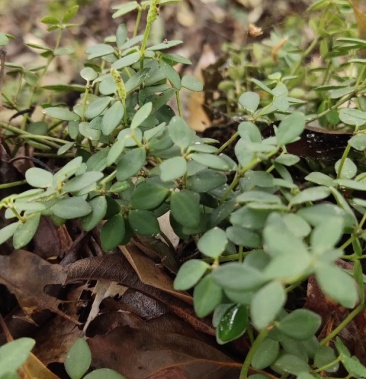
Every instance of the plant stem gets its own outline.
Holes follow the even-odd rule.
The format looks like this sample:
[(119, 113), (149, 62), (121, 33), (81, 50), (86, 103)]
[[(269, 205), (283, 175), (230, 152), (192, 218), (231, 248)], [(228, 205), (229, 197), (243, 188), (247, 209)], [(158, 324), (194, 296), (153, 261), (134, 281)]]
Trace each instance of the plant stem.
[(250, 367), (251, 362), (255, 353), (263, 341), (267, 336), (270, 330), (269, 328), (265, 328), (263, 329), (262, 329), (257, 337), (253, 343), (246, 357), (242, 367), (239, 379), (246, 379), (248, 378), (248, 374)]
[(9, 183), (0, 184), (0, 190), (14, 187), (25, 184), (28, 182), (25, 180), (20, 180), (22, 181), (17, 181)]

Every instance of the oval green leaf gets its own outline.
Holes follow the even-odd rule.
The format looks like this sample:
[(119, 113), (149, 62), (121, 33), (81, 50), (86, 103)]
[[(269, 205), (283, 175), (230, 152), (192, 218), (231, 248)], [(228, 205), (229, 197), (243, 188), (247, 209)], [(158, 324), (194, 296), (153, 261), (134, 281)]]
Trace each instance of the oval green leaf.
[(174, 281), (174, 290), (187, 290), (196, 285), (197, 283), (202, 277), (210, 267), (207, 263), (201, 260), (195, 259), (191, 259), (183, 264), (180, 268)]
[(64, 364), (67, 373), (71, 379), (81, 379), (90, 367), (91, 361), (91, 352), (89, 347), (86, 341), (82, 338), (78, 338), (69, 350), (66, 356)]
[(216, 227), (203, 234), (198, 242), (197, 247), (203, 254), (207, 256), (215, 259), (219, 257), (225, 250), (228, 240), (225, 231), (217, 227)]
[(200, 223), (200, 199), (199, 195), (195, 192), (188, 190), (184, 190), (172, 193), (170, 200), (171, 211), (174, 219), (180, 224), (187, 227), (192, 228), (197, 228)]
[(101, 240), (102, 249), (107, 252), (113, 249), (123, 242), (125, 234), (125, 221), (122, 215), (119, 213), (110, 218), (102, 227), (100, 236)]

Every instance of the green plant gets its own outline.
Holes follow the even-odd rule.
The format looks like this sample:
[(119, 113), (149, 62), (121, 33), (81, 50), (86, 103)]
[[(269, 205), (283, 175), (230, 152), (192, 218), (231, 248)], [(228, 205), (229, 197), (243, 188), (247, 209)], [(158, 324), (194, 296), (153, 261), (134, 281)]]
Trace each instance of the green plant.
[(64, 365), (67, 373), (71, 379), (82, 379), (80, 378), (89, 379), (125, 379), (125, 377), (119, 374), (115, 371), (110, 369), (103, 368), (94, 370), (87, 374), (86, 373), (89, 369), (91, 362), (91, 352), (89, 347), (87, 343), (83, 338), (78, 338), (74, 343), (67, 353)]
[[(229, 71), (230, 78), (219, 87), (230, 95), (230, 108), (238, 102), (243, 109), (243, 119), (233, 137), (220, 147), (215, 147), (215, 140), (200, 137), (190, 129), (181, 114), (180, 91), (182, 87), (195, 91), (202, 90), (202, 84), (191, 76), (180, 76), (173, 67), (178, 63), (189, 64), (187, 58), (165, 51), (182, 41), (166, 41), (148, 48), (149, 32), (161, 6), (173, 1), (130, 2), (116, 8), (116, 18), (137, 9), (138, 16), (134, 35), (129, 39), (125, 25), (118, 26), (116, 36), (87, 49), (88, 61), (80, 73), (86, 84), (75, 86), (55, 85), (41, 88), (40, 83), (54, 57), (66, 51), (57, 40), (55, 48), (39, 47), (47, 61), (44, 67), (32, 69), (11, 65), (19, 80), (19, 90), (13, 95), (4, 94), (5, 105), (19, 111), (18, 102), (32, 108), (36, 98), (43, 102), (42, 91), (78, 90), (81, 97), (71, 111), (61, 104), (43, 101), (44, 117), (34, 122), (29, 114), (24, 115), (20, 126), (1, 122), (5, 137), (17, 137), (10, 145), (13, 155), (24, 142), (36, 149), (37, 157), (65, 157), (70, 160), (56, 173), (43, 166), (29, 169), (25, 175), (25, 183), (35, 188), (1, 199), (0, 207), (6, 209), (5, 216), (14, 221), (0, 230), (0, 244), (12, 237), (15, 249), (27, 245), (34, 236), (41, 216), (49, 216), (57, 225), (79, 218), (85, 231), (90, 231), (105, 221), (100, 230), (102, 249), (107, 252), (120, 245), (128, 243), (133, 235), (148, 236), (160, 235), (171, 245), (159, 226), (158, 217), (170, 211), (170, 224), (181, 240), (194, 239), (198, 249), (197, 256), (182, 265), (175, 280), (176, 290), (193, 290), (194, 306), (197, 315), (202, 318), (212, 313), (218, 343), (223, 344), (247, 334), (252, 346), (242, 367), (241, 378), (247, 378), (251, 369), (254, 373), (253, 379), (275, 377), (264, 370), (270, 368), (283, 378), (293, 375), (303, 379), (320, 377), (321, 372), (334, 372), (341, 363), (351, 376), (364, 377), (366, 369), (347, 349), (337, 335), (355, 317), (365, 310), (364, 281), (361, 264), (365, 242), (366, 201), (362, 198), (366, 187), (361, 154), (351, 157), (366, 148), (364, 129), (366, 117), (361, 96), (365, 90), (363, 61), (352, 53), (365, 47), (365, 42), (354, 37), (342, 12), (350, 9), (346, 1), (319, 0), (311, 8), (322, 11), (319, 23), (311, 23), (317, 37), (304, 53), (285, 49), (278, 53), (279, 66), (258, 59), (255, 71), (247, 70), (248, 63), (239, 55)], [(344, 152), (328, 173), (313, 171), (302, 175), (300, 157), (288, 152), (288, 146), (300, 139), (307, 123), (316, 120), (328, 127), (348, 126), (353, 133)], [(305, 309), (285, 310), (287, 296), (314, 274), (322, 291), (344, 307), (353, 309), (340, 325), (319, 342), (315, 336), (322, 321), (317, 314)], [(78, 8), (73, 8), (60, 20), (48, 16), (42, 21), (61, 34)], [(317, 47), (322, 55), (324, 65), (315, 69), (304, 61)], [(141, 13), (148, 8), (145, 34), (138, 35)], [(346, 272), (337, 263), (340, 258), (353, 263), (352, 272)], [(274, 129), (273, 135), (264, 138), (259, 127), (264, 123)], [(235, 142), (235, 160), (224, 154), (226, 147)], [(178, 116), (167, 103), (173, 99), (177, 102)], [(25, 103), (24, 98), (24, 87), (30, 95)], [(81, 356), (86, 360), (89, 353), (81, 350)], [(346, 77), (350, 67), (357, 68)], [(71, 377), (81, 378), (84, 372)], [(335, 347), (327, 346), (331, 340)]]
[(9, 342), (0, 347), (0, 378), (5, 379), (18, 379), (17, 371), (26, 361), (35, 343), (34, 339), (28, 338), (22, 338)]

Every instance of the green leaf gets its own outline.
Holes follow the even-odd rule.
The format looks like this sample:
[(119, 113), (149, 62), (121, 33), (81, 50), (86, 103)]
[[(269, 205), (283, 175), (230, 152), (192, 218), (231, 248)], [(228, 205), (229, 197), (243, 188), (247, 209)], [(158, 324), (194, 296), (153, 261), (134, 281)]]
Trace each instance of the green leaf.
[(15, 249), (19, 249), (27, 245), (31, 241), (37, 230), (39, 225), (40, 219), (40, 213), (36, 214), (33, 214), (26, 219), (26, 222), (22, 223), (20, 222), (13, 235), (13, 245)]
[(182, 117), (178, 116), (174, 116), (169, 123), (168, 128), (169, 135), (174, 144), (182, 149), (186, 149), (191, 143), (194, 136), (194, 132), (187, 124)]
[(136, 209), (151, 210), (158, 208), (164, 201), (169, 193), (169, 189), (157, 184), (151, 183), (144, 181), (137, 185), (137, 186), (131, 197), (131, 203), (132, 207)]
[(358, 295), (355, 281), (351, 278), (348, 274), (338, 267), (332, 264), (327, 265), (323, 264), (316, 267), (315, 272), (316, 278), (319, 285), (326, 295), (338, 302), (343, 306), (347, 308), (353, 308), (356, 304), (358, 299)]
[(107, 166), (109, 166), (115, 163), (120, 157), (125, 147), (126, 142), (125, 138), (121, 138), (116, 141), (115, 142), (110, 149), (108, 153), (107, 160)]
[(330, 365), (330, 367), (328, 365), (336, 360), (337, 358), (334, 351), (331, 347), (327, 346), (320, 346), (314, 357), (314, 365), (318, 368), (322, 368), (320, 367), (327, 366), (329, 367), (327, 368), (324, 370), (327, 372), (334, 372), (338, 370), (339, 368), (339, 362), (334, 363), (331, 367)]
[(67, 23), (77, 14), (79, 7), (80, 6), (76, 5), (67, 10), (65, 14), (62, 19), (62, 23)]
[(328, 219), (316, 226), (311, 235), (310, 241), (313, 248), (316, 253), (320, 254), (325, 251), (332, 249), (343, 235), (343, 227), (344, 223), (342, 218), (337, 218)]
[(339, 112), (339, 116), (340, 120), (346, 124), (356, 126), (360, 126), (366, 123), (366, 112), (361, 111), (357, 109), (349, 108), (341, 108)]
[(225, 250), (226, 246), (228, 242), (225, 231), (217, 227), (211, 229), (202, 235), (198, 242), (197, 247), (203, 254), (207, 256), (215, 259), (219, 257)]
[(191, 228), (197, 228), (200, 223), (200, 199), (199, 195), (195, 192), (188, 190), (182, 190), (179, 192), (173, 192), (170, 199), (171, 212), (173, 217), (177, 222), (183, 226)]
[(100, 97), (88, 105), (85, 112), (85, 117), (89, 118), (87, 119), (92, 119), (96, 117), (102, 113), (107, 107), (111, 101), (113, 99), (110, 97)]
[(9, 39), (6, 35), (5, 33), (0, 33), (0, 46), (5, 46), (9, 43)]
[(130, 211), (128, 218), (131, 227), (134, 233), (143, 236), (154, 236), (160, 233), (160, 227), (157, 219), (153, 212), (146, 210), (142, 210), (139, 209)]
[(182, 290), (187, 290), (191, 288), (197, 284), (197, 283), (202, 277), (210, 267), (207, 263), (201, 260), (195, 259), (191, 259), (183, 264), (180, 268), (174, 281), (174, 289), (184, 291)]
[(71, 160), (57, 172), (54, 176), (55, 180), (60, 181), (64, 181), (69, 178), (73, 175), (79, 170), (82, 165), (82, 157), (79, 156)]
[(280, 356), (280, 357), (274, 364), (275, 368), (290, 374), (297, 375), (304, 372), (309, 372), (310, 368), (307, 363), (295, 355), (289, 354), (284, 354)]
[(64, 364), (67, 373), (71, 379), (81, 379), (90, 367), (92, 357), (91, 356), (91, 352), (89, 347), (86, 341), (82, 338), (78, 338), (71, 347), (67, 353)]
[(346, 158), (343, 163), (341, 172), (339, 172), (339, 170), (341, 166), (342, 159), (338, 160), (335, 164), (335, 170), (337, 174), (337, 177), (341, 179), (352, 179), (357, 173), (357, 167), (353, 161), (349, 158)]
[(24, 364), (28, 357), (31, 351), (35, 344), (35, 340), (27, 337), (23, 337), (7, 343), (3, 344), (0, 348), (0, 377), (2, 377), (8, 373), (14, 372), (20, 368)]
[(48, 25), (58, 25), (60, 23), (59, 19), (54, 16), (46, 16), (44, 17), (43, 17), (40, 21), (45, 24)]
[(145, 149), (141, 148), (136, 148), (129, 151), (121, 157), (118, 163), (117, 168), (117, 174), (116, 176), (118, 181), (123, 181), (131, 177), (137, 173), (141, 168), (144, 164), (146, 157), (146, 153)]
[(300, 157), (290, 154), (283, 154), (285, 155), (281, 155), (275, 158), (275, 162), (282, 165), (287, 166), (292, 166), (296, 164), (300, 161)]
[(306, 179), (305, 180), (315, 183), (319, 185), (328, 186), (335, 186), (334, 179), (327, 175), (321, 172), (312, 172), (304, 178)]
[(77, 176), (76, 176), (70, 180), (63, 186), (63, 190), (66, 192), (71, 192), (69, 193), (77, 192), (81, 190), (86, 187), (90, 186), (94, 184), (96, 186), (98, 181), (102, 179), (104, 175), (103, 174), (102, 172), (94, 171), (88, 171), (81, 175)]
[(159, 62), (160, 68), (164, 75), (175, 89), (180, 90), (181, 86), (181, 80), (179, 75), (172, 66), (171, 66), (162, 59)]
[(185, 75), (182, 77), (181, 86), (191, 91), (198, 92), (203, 91), (203, 83), (195, 77), (190, 75)]
[(75, 121), (79, 120), (79, 116), (73, 112), (70, 111), (64, 108), (54, 107), (49, 107), (44, 109), (44, 113), (49, 116), (58, 119), (66, 121)]
[[(118, 7), (113, 8), (118, 10), (113, 14), (113, 16), (111, 17), (116, 18), (122, 16), (133, 11), (134, 10), (136, 10), (139, 5), (138, 5), (137, 1), (133, 1), (120, 5), (118, 5)], [(119, 48), (121, 48), (120, 46)]]
[(263, 232), (264, 244), (266, 246), (266, 250), (270, 255), (274, 257), (284, 255), (288, 256), (293, 255), (301, 257), (307, 255), (307, 250), (306, 245), (286, 228), (282, 225), (277, 223), (271, 223), (266, 226)]
[(223, 159), (222, 158), (215, 155), (202, 153), (193, 153), (189, 155), (190, 158), (197, 162), (210, 168), (222, 171), (230, 171), (230, 167), (228, 163)]
[(301, 192), (293, 197), (290, 202), (291, 207), (292, 206), (297, 204), (301, 204), (307, 202), (312, 202), (316, 201), (321, 200), (328, 197), (331, 193), (330, 189), (324, 186), (317, 186), (319, 187), (314, 187), (306, 189)]
[(114, 49), (112, 46), (105, 44), (98, 44), (87, 48), (86, 52), (89, 60), (99, 57), (102, 57), (114, 53)]
[(79, 125), (79, 133), (83, 136), (93, 141), (98, 141), (100, 138), (101, 133), (100, 130), (95, 129), (91, 127), (92, 123), (86, 122), (80, 122)]
[(222, 297), (222, 290), (214, 281), (211, 274), (204, 277), (195, 287), (193, 295), (194, 303), (194, 309), (197, 316), (201, 318), (205, 317), (211, 313), (221, 301)]
[(45, 188), (51, 186), (52, 186), (54, 178), (52, 173), (46, 170), (35, 167), (28, 169), (25, 174), (25, 176), (27, 183), (33, 187), (40, 188)]
[(311, 231), (311, 227), (310, 226), (303, 218), (296, 214), (290, 213), (291, 214), (284, 215), (283, 218), (282, 218), (288, 230), (295, 236), (299, 238), (301, 238), (305, 237), (309, 235)]
[(341, 186), (352, 189), (362, 191), (366, 191), (366, 183), (364, 182), (360, 182), (356, 180), (344, 179), (336, 179), (335, 182), (337, 184), (340, 186)]
[(124, 238), (125, 234), (125, 221), (122, 215), (119, 213), (113, 216), (109, 219), (107, 221), (102, 227), (100, 235), (102, 248), (106, 252), (107, 252), (115, 248), (120, 244), (121, 244)]
[(107, 208), (107, 202), (105, 196), (97, 196), (88, 202), (92, 210), (88, 215), (82, 218), (82, 224), (83, 228), (85, 231), (89, 231), (96, 227), (106, 214)]
[(366, 367), (359, 361), (357, 357), (353, 356), (354, 357), (349, 357), (345, 355), (342, 355), (342, 357), (341, 361), (344, 366), (350, 375), (359, 378), (365, 378), (366, 376)]
[(121, 102), (122, 101), (116, 101), (104, 114), (102, 120), (102, 128), (101, 130), (104, 135), (109, 135), (121, 124), (124, 114), (125, 110)]
[(366, 149), (366, 134), (364, 133), (358, 133), (350, 138), (348, 142), (348, 144), (358, 151), (362, 151)]
[(234, 225), (236, 226), (231, 226), (226, 229), (226, 233), (229, 240), (235, 244), (249, 248), (257, 248), (261, 247), (261, 240), (258, 234), (250, 230), (240, 227), (242, 226)]
[(248, 91), (249, 92), (245, 92), (239, 97), (238, 101), (241, 106), (246, 110), (252, 113), (257, 110), (258, 107), (260, 102), (260, 98), (258, 94), (257, 93)]
[(116, 33), (116, 42), (118, 49), (120, 49), (121, 50), (123, 45), (126, 41), (127, 40), (128, 30), (125, 24), (122, 24), (118, 26)]
[[(147, 50), (156, 51), (162, 50), (169, 49), (183, 43), (183, 41), (179, 40), (173, 40), (169, 41), (165, 41), (159, 44), (157, 44), (148, 48)], [(161, 3), (162, 5), (164, 2), (164, 0), (162, 0)], [(181, 1), (179, 0), (174, 0), (177, 1)]]
[(248, 324), (248, 311), (246, 306), (237, 304), (232, 306), (228, 309), (226, 311), (221, 318), (216, 328), (216, 339), (219, 344), (224, 344), (239, 338), (244, 334), (247, 328)]
[(252, 320), (254, 325), (257, 330), (260, 330), (264, 328), (269, 324), (274, 321), (277, 316), (285, 303), (286, 299), (286, 293), (283, 287), (280, 283), (276, 281), (272, 281), (266, 285), (256, 292), (252, 300), (250, 310)]
[(10, 238), (12, 237), (16, 230), (19, 224), (19, 222), (14, 222), (0, 229), (0, 245), (2, 244)]
[(65, 219), (72, 219), (81, 217), (85, 216), (90, 213), (92, 209), (88, 202), (83, 199), (79, 197), (71, 197), (65, 199), (59, 200), (51, 209), (55, 216)]
[(290, 337), (294, 339), (303, 341), (308, 339), (312, 337), (316, 332), (319, 328), (321, 324), (321, 317), (317, 314), (309, 310), (305, 309), (296, 309), (279, 321), (276, 326), (281, 332)]
[(262, 341), (257, 350), (256, 350), (251, 363), (254, 368), (259, 369), (264, 369), (270, 366), (274, 363), (277, 358), (279, 354), (280, 348), (279, 342), (270, 338), (267, 338)]
[(305, 127), (305, 118), (303, 114), (299, 112), (295, 112), (285, 118), (280, 124), (277, 131), (276, 135), (278, 146), (282, 146), (292, 142), (298, 137), (300, 136), (303, 131)]
[(135, 52), (130, 54), (129, 54), (118, 60), (112, 64), (112, 67), (119, 70), (120, 69), (126, 67), (131, 66), (136, 63), (141, 59), (141, 53), (139, 52)]
[(204, 169), (189, 177), (187, 181), (187, 188), (200, 193), (206, 193), (220, 187), (226, 183), (227, 179), (226, 175), (220, 172), (214, 170), (208, 169)]
[(351, 353), (339, 337), (337, 335), (335, 342), (335, 346), (339, 354), (341, 354), (343, 356), (351, 357)]
[(266, 280), (262, 273), (258, 270), (253, 267), (247, 266), (237, 262), (233, 262), (231, 263), (227, 263), (220, 266), (213, 271), (212, 275), (216, 283), (222, 287), (226, 289), (239, 290), (246, 291), (255, 289), (261, 286)]
[(159, 167), (161, 172), (160, 177), (163, 182), (167, 182), (175, 180), (182, 177), (186, 174), (187, 170), (187, 162), (184, 158), (179, 156), (180, 157), (175, 157), (168, 159), (165, 161), (161, 163)]
[(105, 368), (100, 368), (102, 369), (97, 369), (86, 375), (83, 379), (126, 379), (126, 377), (122, 375), (111, 369)]
[(281, 204), (281, 200), (279, 196), (268, 193), (263, 191), (258, 191), (254, 190), (252, 191), (247, 191), (237, 196), (236, 199), (237, 201), (242, 203), (249, 202), (257, 202), (268, 203)]
[(143, 123), (151, 113), (152, 109), (152, 104), (153, 103), (149, 102), (145, 104), (140, 108), (138, 110), (135, 114), (132, 120), (130, 128), (133, 130), (134, 129), (135, 129)]

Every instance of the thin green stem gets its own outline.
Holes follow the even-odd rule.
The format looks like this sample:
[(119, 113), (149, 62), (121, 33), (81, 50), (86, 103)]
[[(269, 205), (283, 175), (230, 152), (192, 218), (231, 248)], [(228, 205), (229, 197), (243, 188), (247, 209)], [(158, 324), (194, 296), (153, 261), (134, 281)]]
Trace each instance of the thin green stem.
[(17, 181), (9, 183), (1, 184), (0, 185), (0, 190), (1, 190), (14, 187), (25, 184), (28, 182), (25, 180), (20, 180), (22, 181)]
[(321, 345), (325, 345), (336, 337), (353, 319), (361, 312), (366, 308), (364, 304), (359, 304), (353, 311), (349, 313), (347, 317), (332, 331), (329, 335), (320, 342)]
[(239, 132), (237, 132), (227, 140), (218, 150), (217, 152), (216, 150), (216, 155), (220, 154), (220, 153), (224, 150), (232, 143), (238, 138), (239, 134)]
[(136, 20), (133, 34), (133, 37), (136, 37), (137, 35), (141, 20), (142, 12), (142, 7), (140, 6), (137, 7), (138, 11)]
[(246, 357), (242, 367), (239, 379), (246, 379), (248, 378), (248, 374), (252, 360), (256, 351), (257, 351), (259, 347), (263, 341), (267, 336), (270, 330), (269, 328), (264, 328), (266, 329), (261, 330), (257, 337), (253, 343)]
[(178, 110), (179, 117), (180, 115), (182, 118), (182, 110), (180, 98), (180, 94), (179, 91), (176, 91), (176, 99)]
[(337, 179), (341, 178), (343, 167), (350, 151), (351, 147), (348, 143), (344, 151), (341, 159), (340, 164), (338, 168)]

